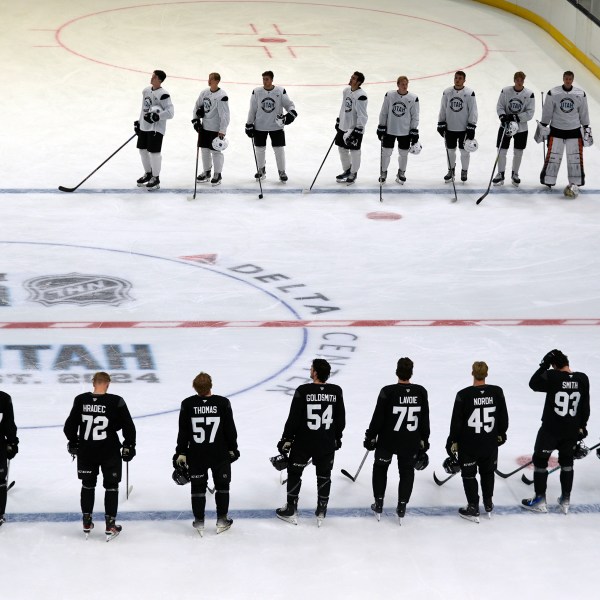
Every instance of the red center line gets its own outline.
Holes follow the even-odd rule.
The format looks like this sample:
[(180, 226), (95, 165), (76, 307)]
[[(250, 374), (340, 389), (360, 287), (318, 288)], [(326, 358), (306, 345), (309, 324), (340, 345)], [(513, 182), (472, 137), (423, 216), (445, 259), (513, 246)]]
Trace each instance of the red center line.
[(368, 328), (373, 327), (494, 327), (537, 326), (600, 326), (600, 318), (585, 319), (581, 318), (566, 319), (435, 319), (431, 320), (419, 319), (385, 320), (362, 319), (308, 320), (272, 320), (268, 321), (246, 320), (207, 320), (199, 321), (177, 320), (166, 321), (162, 320), (132, 321), (46, 321), (0, 322), (0, 329), (169, 329), (192, 328), (322, 328), (341, 327), (345, 328), (362, 327)]

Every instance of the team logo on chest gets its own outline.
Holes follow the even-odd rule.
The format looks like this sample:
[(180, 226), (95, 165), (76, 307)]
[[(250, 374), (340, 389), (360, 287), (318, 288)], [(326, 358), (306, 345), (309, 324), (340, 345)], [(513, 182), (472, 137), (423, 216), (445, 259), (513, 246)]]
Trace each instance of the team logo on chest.
[(345, 98), (344, 106), (345, 112), (351, 112), (353, 105), (353, 99), (349, 96)]
[(464, 104), (463, 99), (460, 97), (453, 97), (450, 101), (449, 105), (451, 110), (454, 112), (458, 112), (462, 111)]
[(276, 104), (274, 99), (270, 97), (266, 97), (268, 98), (264, 98), (261, 102), (261, 107), (264, 112), (269, 113), (273, 112), (276, 108)]
[(394, 104), (392, 108), (392, 114), (397, 117), (403, 117), (407, 110), (407, 106), (402, 101), (394, 103)]
[(204, 98), (203, 101), (203, 106), (205, 114), (207, 114), (211, 109), (211, 103), (212, 105), (210, 98)]
[(523, 104), (521, 100), (518, 98), (512, 98), (509, 102), (508, 106), (510, 111), (515, 114), (521, 112), (523, 108)]
[(560, 101), (560, 107), (561, 111), (565, 113), (569, 113), (573, 111), (575, 107), (574, 101), (570, 98), (565, 98)]

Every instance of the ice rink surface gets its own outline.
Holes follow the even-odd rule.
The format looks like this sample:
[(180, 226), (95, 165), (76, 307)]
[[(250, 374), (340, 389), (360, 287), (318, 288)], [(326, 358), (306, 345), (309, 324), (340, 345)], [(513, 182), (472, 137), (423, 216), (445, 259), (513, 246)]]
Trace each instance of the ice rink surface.
[[(529, 390), (528, 381), (544, 353), (557, 346), (570, 356), (572, 368), (588, 373), (593, 393), (588, 445), (599, 443), (600, 423), (594, 400), (600, 319), (599, 146), (585, 149), (587, 184), (576, 201), (564, 199), (565, 163), (553, 194), (538, 185), (543, 151), (531, 138), (521, 167), (522, 188), (495, 188), (479, 207), (474, 204), (487, 185), (494, 162), (498, 93), (522, 69), (538, 101), (570, 68), (587, 93), (593, 128), (599, 115), (600, 83), (535, 25), (474, 2), (445, 0), (325, 3), (256, 1), (128, 3), (109, 1), (49, 2), (1, 2), (4, 28), (1, 43), (7, 98), (1, 145), (0, 236), (0, 388), (13, 396), (21, 444), (11, 469), (6, 524), (0, 529), (0, 565), (5, 595), (13, 600), (91, 598), (195, 598), (205, 594), (229, 599), (378, 598), (452, 599), (561, 598), (594, 594), (598, 549), (600, 465), (594, 454), (576, 463), (571, 515), (557, 513), (558, 475), (549, 476), (550, 515), (520, 514), (519, 501), (533, 493), (517, 476), (496, 482), (494, 518), (474, 525), (456, 516), (465, 496), (458, 476), (439, 488), (431, 477), (441, 466), (455, 392), (471, 383), (471, 362), (484, 359), (490, 366), (489, 382), (504, 387), (510, 416), (508, 443), (500, 449), (499, 468), (508, 472), (531, 455), (544, 397)], [(102, 488), (96, 492), (96, 530), (85, 543), (80, 530), (79, 486), (61, 429), (75, 395), (89, 389), (88, 376), (98, 369), (113, 373), (111, 391), (125, 397), (138, 427), (138, 454), (130, 467), (131, 497), (119, 503), (123, 534), (108, 545), (102, 538)], [(329, 515), (319, 530), (313, 515), (316, 498), (314, 470), (307, 469), (300, 500), (301, 520), (296, 529), (273, 518), (286, 495), (267, 457), (275, 454), (294, 388), (305, 381), (313, 357), (326, 356), (335, 367), (331, 381), (344, 388), (348, 425), (335, 464)], [(231, 397), (242, 457), (233, 467), (231, 499), (232, 530), (218, 536), (211, 529), (202, 540), (192, 529), (189, 491), (170, 480), (179, 405), (200, 370), (211, 373), (215, 392)], [(395, 520), (397, 474), (391, 468), (384, 517), (379, 524), (371, 514), (370, 459), (355, 484), (340, 474), (340, 467), (354, 473), (364, 454), (362, 442), (380, 387), (394, 382), (395, 363), (403, 355), (415, 360), (414, 380), (429, 390), (432, 432), (429, 468), (417, 473), (413, 495), (402, 528)], [(57, 185), (74, 186), (132, 135), (142, 92), (154, 68), (164, 69), (176, 112), (165, 137), (160, 191), (152, 194), (134, 187), (143, 170), (132, 142), (74, 194), (60, 194)], [(264, 199), (259, 201), (251, 144), (243, 132), (250, 94), (268, 68), (296, 104), (299, 118), (286, 129), (288, 185), (276, 183), (273, 153), (268, 148)], [(377, 119), (383, 96), (403, 73), (420, 99), (422, 154), (410, 157), (405, 187), (388, 182), (379, 203)], [(441, 94), (457, 69), (464, 69), (479, 103), (478, 152), (472, 156), (468, 183), (458, 185), (458, 203), (441, 180), (446, 170), (444, 146), (435, 129)], [(192, 202), (196, 134), (189, 124), (194, 103), (211, 70), (220, 72), (233, 110), (221, 187), (202, 188)], [(351, 188), (334, 183), (341, 164), (333, 149), (310, 195), (301, 192), (310, 185), (332, 139), (342, 91), (354, 69), (365, 73), (370, 112), (358, 182)]]

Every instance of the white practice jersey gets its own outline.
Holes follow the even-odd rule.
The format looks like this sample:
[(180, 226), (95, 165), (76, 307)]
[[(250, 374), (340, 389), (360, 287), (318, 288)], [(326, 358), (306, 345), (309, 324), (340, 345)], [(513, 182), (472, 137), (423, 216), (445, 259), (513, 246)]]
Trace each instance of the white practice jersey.
[(501, 90), (497, 104), (497, 113), (499, 117), (505, 114), (515, 114), (519, 117), (518, 126), (518, 132), (526, 131), (529, 128), (527, 122), (533, 118), (535, 111), (535, 101), (534, 94), (531, 90), (524, 88), (520, 91), (516, 91), (514, 86), (507, 86)]
[(552, 126), (553, 128), (567, 131), (590, 125), (587, 98), (585, 92), (581, 89), (573, 86), (570, 91), (565, 91), (564, 86), (558, 86), (548, 91), (543, 107), (541, 122)]
[(419, 100), (417, 96), (410, 91), (403, 95), (396, 90), (391, 90), (385, 95), (379, 117), (379, 126), (385, 126), (387, 130), (387, 134), (395, 136), (408, 136), (411, 129), (418, 129), (419, 125), (419, 115), (420, 109)]
[(346, 132), (356, 129), (363, 134), (368, 118), (367, 111), (368, 98), (362, 88), (352, 91), (351, 87), (346, 87), (343, 91), (343, 99), (339, 114), (339, 130)]
[(225, 134), (230, 121), (230, 114), (228, 97), (225, 91), (219, 88), (213, 93), (210, 88), (206, 88), (200, 94), (194, 106), (192, 118), (195, 120), (197, 111), (201, 106), (204, 108), (204, 116), (202, 119), (203, 128), (208, 131), (219, 132)]
[(248, 115), (247, 123), (254, 124), (256, 130), (263, 131), (271, 131), (284, 129), (276, 123), (276, 117), (281, 114), (284, 114), (284, 109), (287, 113), (295, 109), (294, 103), (290, 100), (285, 89), (279, 86), (274, 86), (272, 90), (267, 90), (263, 87), (258, 87), (254, 89), (251, 96), (250, 107)]
[(461, 132), (466, 130), (468, 122), (476, 126), (478, 118), (478, 110), (474, 91), (468, 87), (458, 90), (452, 86), (443, 91), (438, 121), (446, 123), (449, 131)]
[[(139, 120), (141, 130), (146, 132), (153, 131), (160, 133), (164, 135), (166, 131), (166, 121), (174, 117), (174, 109), (170, 95), (163, 87), (153, 90), (152, 86), (148, 86), (142, 91), (143, 100)], [(144, 115), (149, 112), (151, 107), (160, 107), (159, 117), (159, 121), (153, 123), (149, 123), (144, 120)]]

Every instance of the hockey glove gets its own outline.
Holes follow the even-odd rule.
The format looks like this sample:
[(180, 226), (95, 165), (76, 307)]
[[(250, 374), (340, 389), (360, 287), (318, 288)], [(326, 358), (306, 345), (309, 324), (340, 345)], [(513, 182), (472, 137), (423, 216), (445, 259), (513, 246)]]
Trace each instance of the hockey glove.
[(135, 120), (133, 126), (134, 124), (134, 131), (136, 135), (139, 135), (141, 131), (139, 121)]
[(145, 121), (151, 124), (157, 122), (161, 119), (160, 118), (158, 114), (154, 112), (148, 112), (143, 117)]
[(446, 134), (447, 129), (447, 125), (446, 122), (438, 122), (437, 129), (438, 132), (440, 136), (444, 138)]
[(131, 461), (135, 457), (136, 453), (135, 444), (124, 444), (121, 451), (121, 456), (123, 461), (127, 463)]
[(246, 135), (250, 138), (253, 138), (255, 134), (255, 128), (254, 124), (250, 123), (245, 125), (245, 131)]
[(555, 349), (550, 351), (543, 357), (543, 358), (540, 364), (540, 367), (542, 367), (546, 369), (550, 369), (552, 365), (556, 355), (557, 350)]
[(593, 145), (593, 140), (591, 127), (589, 126), (584, 126), (582, 127), (583, 131), (582, 137), (583, 141), (583, 145), (584, 147), (588, 147)]
[(375, 450), (377, 441), (376, 438), (369, 434), (368, 430), (365, 434), (365, 438), (363, 442), (363, 446), (366, 450), (371, 451)]
[(497, 442), (498, 446), (500, 446), (504, 444), (507, 440), (507, 436), (505, 432), (504, 434), (498, 434), (497, 437)]
[(419, 133), (418, 129), (411, 129), (409, 133), (410, 139), (410, 145), (412, 145), (416, 144), (419, 140)]
[(287, 457), (290, 451), (292, 444), (292, 440), (286, 438), (282, 438), (277, 445), (277, 448), (279, 452)]
[(420, 442), (420, 446), (421, 450), (426, 451), (430, 448), (430, 444), (429, 444), (428, 440), (421, 440)]
[(579, 428), (578, 435), (578, 441), (580, 441), (587, 437), (588, 433), (587, 429), (584, 425), (583, 427)]
[(355, 128), (351, 132), (347, 132), (344, 136), (344, 141), (347, 147), (351, 149), (353, 148), (357, 149), (360, 144), (361, 139), (363, 134), (362, 129)]
[(341, 438), (339, 438), (335, 440), (335, 449), (336, 451), (340, 449), (342, 446), (342, 442)]
[(377, 136), (380, 141), (382, 141), (384, 137), (387, 132), (387, 127), (384, 125), (379, 125), (377, 129)]
[(520, 120), (517, 114), (504, 114), (500, 116), (500, 120), (502, 124), (505, 124), (513, 121), (515, 122), (519, 122)]
[(284, 125), (288, 125), (290, 124), (295, 120), (297, 116), (297, 112), (294, 110), (290, 111), (284, 115), (283, 119)]
[(198, 119), (192, 119), (191, 124), (192, 122), (193, 127), (196, 132), (200, 132), (202, 129), (202, 122)]
[(175, 453), (172, 458), (172, 462), (174, 469), (177, 469), (187, 464), (186, 456), (184, 455)]
[(67, 446), (67, 450), (74, 460), (78, 453), (79, 447), (78, 441), (74, 441), (74, 442), (69, 441)]
[(455, 456), (458, 451), (458, 443), (448, 438), (445, 449), (446, 449), (447, 454), (452, 457)]
[(205, 115), (205, 113), (204, 106), (202, 106), (196, 110), (196, 116), (198, 119), (202, 119)]
[(600, 459), (600, 449), (599, 447), (596, 451), (596, 456), (597, 454), (598, 459)]
[(340, 121), (339, 116), (337, 119), (336, 117), (335, 128), (336, 131), (340, 131), (339, 125), (340, 123)]
[(240, 458), (240, 454), (239, 450), (235, 449), (236, 450), (229, 450), (229, 455), (230, 463), (232, 463), (239, 459)]
[(573, 458), (577, 460), (584, 458), (588, 455), (589, 452), (589, 448), (587, 447), (583, 441), (578, 441), (575, 447)]
[(475, 133), (476, 125), (472, 123), (468, 123), (467, 125), (466, 132), (466, 139), (469, 140), (473, 140), (475, 137)]
[(18, 452), (18, 441), (13, 443), (7, 444), (6, 449), (6, 457), (8, 460), (12, 460), (16, 455)]

